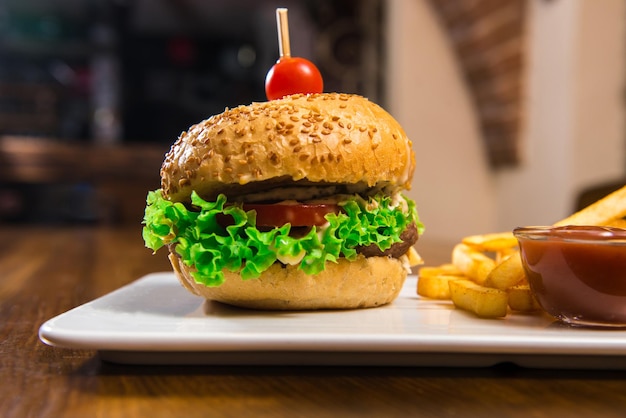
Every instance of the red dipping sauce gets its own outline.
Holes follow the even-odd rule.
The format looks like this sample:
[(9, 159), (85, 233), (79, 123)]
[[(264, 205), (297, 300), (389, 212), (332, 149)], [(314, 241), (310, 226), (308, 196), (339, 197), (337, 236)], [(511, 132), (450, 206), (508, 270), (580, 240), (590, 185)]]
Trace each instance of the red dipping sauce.
[(626, 326), (626, 230), (617, 228), (590, 226), (566, 226), (562, 227), (534, 227), (518, 228), (513, 231), (519, 242), (521, 258), (532, 290), (538, 302), (547, 313), (564, 322), (575, 325), (600, 326)]

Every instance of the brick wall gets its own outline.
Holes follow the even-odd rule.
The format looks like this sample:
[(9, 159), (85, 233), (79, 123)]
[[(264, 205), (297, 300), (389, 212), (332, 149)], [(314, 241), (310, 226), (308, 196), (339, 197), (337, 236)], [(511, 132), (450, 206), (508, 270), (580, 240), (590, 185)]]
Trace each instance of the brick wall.
[(489, 164), (494, 168), (516, 165), (519, 161), (518, 145), (522, 118), (523, 84), (523, 73), (525, 61), (524, 39), (526, 0), (429, 0), (447, 32), (458, 59), (475, 104), (479, 118)]

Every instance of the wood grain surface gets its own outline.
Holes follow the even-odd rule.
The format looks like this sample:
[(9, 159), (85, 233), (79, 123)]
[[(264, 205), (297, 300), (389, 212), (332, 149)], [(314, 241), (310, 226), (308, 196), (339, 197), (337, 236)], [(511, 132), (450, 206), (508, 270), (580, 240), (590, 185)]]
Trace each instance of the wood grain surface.
[[(626, 373), (619, 371), (535, 370), (508, 365), (486, 368), (314, 367), (141, 366), (111, 364), (101, 361), (96, 352), (54, 348), (45, 345), (38, 340), (38, 328), (46, 320), (78, 305), (105, 294), (150, 272), (170, 270), (165, 254), (152, 255), (143, 245), (138, 227), (122, 228), (95, 226), (58, 227), (0, 226), (0, 417), (193, 417), (197, 416), (234, 417), (526, 417), (622, 417), (626, 408)], [(448, 253), (448, 248), (418, 248), (423, 255)]]

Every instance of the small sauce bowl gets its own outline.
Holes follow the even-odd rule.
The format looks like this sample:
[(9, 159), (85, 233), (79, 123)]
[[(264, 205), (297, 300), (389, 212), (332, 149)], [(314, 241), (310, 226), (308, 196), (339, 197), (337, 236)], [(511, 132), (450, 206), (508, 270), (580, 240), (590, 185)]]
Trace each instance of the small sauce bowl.
[(513, 232), (519, 242), (521, 258), (532, 291), (539, 304), (548, 314), (561, 321), (572, 325), (606, 327), (626, 327), (626, 230), (617, 228), (592, 226), (564, 226), (560, 227), (532, 227), (516, 228)]

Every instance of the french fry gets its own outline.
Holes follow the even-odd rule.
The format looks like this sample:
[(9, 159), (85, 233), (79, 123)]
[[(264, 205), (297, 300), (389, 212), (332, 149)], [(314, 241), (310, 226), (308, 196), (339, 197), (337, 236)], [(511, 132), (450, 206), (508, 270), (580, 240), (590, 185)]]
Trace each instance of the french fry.
[(507, 250), (517, 247), (518, 243), (512, 232), (503, 232), (499, 233), (494, 233), (479, 235), (474, 235), (463, 238), (461, 242), (469, 246), (478, 251), (485, 252), (492, 252), (496, 253), (500, 251)]
[(453, 275), (445, 275), (442, 274), (438, 275), (433, 275), (419, 276), (417, 287), (417, 294), (421, 296), (433, 299), (448, 300), (450, 299), (450, 289), (449, 285), (450, 281), (462, 279), (463, 276)]
[(491, 233), (479, 235), (475, 235), (464, 237), (461, 242), (469, 246), (476, 251), (491, 253), (495, 255), (496, 264), (498, 264), (518, 249), (518, 243), (516, 238), (512, 232), (501, 232), (499, 233)]
[(554, 226), (577, 225), (604, 225), (613, 220), (624, 218), (626, 215), (626, 185), (620, 189), (599, 200), (568, 217), (555, 223)]
[(495, 258), (496, 264), (500, 264), (510, 256), (517, 252), (517, 247), (512, 247), (510, 248), (502, 249), (496, 252), (495, 254)]
[(449, 281), (451, 299), (455, 306), (461, 309), (472, 312), (478, 316), (484, 318), (498, 318), (507, 316), (508, 306), (508, 297), (507, 292), (500, 290), (482, 286), (470, 280), (460, 280)]
[(492, 271), (495, 267), (495, 260), (478, 251), (463, 243), (459, 243), (454, 248), (452, 254), (452, 263), (469, 278), (479, 284), (484, 283), (490, 271)]
[(503, 290), (511, 287), (526, 281), (526, 277), (523, 268), (521, 260), (520, 253), (517, 251), (499, 264), (492, 270), (489, 273), (484, 283), (485, 286)]
[(424, 266), (419, 269), (419, 276), (420, 278), (428, 276), (451, 275), (456, 276), (463, 276), (463, 274), (455, 265), (450, 263), (446, 263), (438, 266)]
[(422, 265), (424, 262), (421, 256), (413, 246), (411, 246), (407, 252), (405, 254), (406, 257), (408, 262), (411, 267), (415, 267), (419, 265)]
[(532, 312), (540, 310), (540, 306), (534, 297), (528, 284), (522, 284), (511, 287), (507, 290), (508, 294), (508, 305), (512, 310), (522, 312)]
[(617, 228), (626, 229), (626, 219), (619, 218), (621, 219), (614, 219), (602, 225), (605, 226), (614, 227)]

